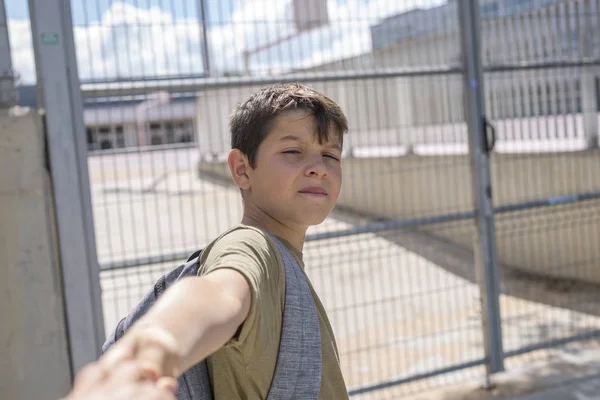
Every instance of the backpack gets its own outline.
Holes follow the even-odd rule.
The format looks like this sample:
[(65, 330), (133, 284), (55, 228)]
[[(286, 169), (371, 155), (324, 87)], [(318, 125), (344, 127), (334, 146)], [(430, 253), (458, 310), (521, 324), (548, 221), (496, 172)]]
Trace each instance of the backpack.
[[(311, 292), (303, 272), (289, 250), (274, 236), (268, 235), (278, 250), (284, 264), (286, 285), (280, 345), (275, 371), (267, 399), (272, 400), (316, 400), (320, 391), (322, 366), (320, 329), (317, 312)], [(144, 315), (161, 294), (172, 284), (183, 277), (196, 276), (198, 272), (202, 250), (193, 253), (186, 262), (171, 270), (157, 280), (153, 287), (125, 318), (121, 319), (113, 332), (102, 347), (102, 353), (106, 352), (140, 317)], [(213, 393), (207, 363), (203, 360), (183, 373), (178, 379), (177, 400), (213, 400)]]
[(107, 340), (102, 347), (102, 354), (118, 340), (124, 335), (126, 330), (136, 322), (141, 316), (145, 314), (150, 307), (167, 288), (171, 284), (183, 277), (197, 275), (199, 266), (199, 260), (202, 250), (198, 250), (191, 255), (184, 264), (172, 269), (164, 275), (159, 278), (154, 285), (151, 291), (147, 293), (131, 312), (128, 316), (122, 318), (118, 323), (115, 330)]

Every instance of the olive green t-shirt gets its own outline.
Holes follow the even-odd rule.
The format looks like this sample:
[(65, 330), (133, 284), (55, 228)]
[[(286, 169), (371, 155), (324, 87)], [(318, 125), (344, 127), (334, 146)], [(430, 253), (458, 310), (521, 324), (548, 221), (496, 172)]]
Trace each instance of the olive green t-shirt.
[[(216, 400), (229, 400), (240, 399), (257, 400), (266, 398), (272, 381), (278, 355), (285, 296), (285, 267), (277, 256), (275, 245), (260, 229), (238, 224), (224, 233), (205, 248), (200, 260), (199, 275), (204, 275), (211, 271), (221, 268), (231, 268), (241, 273), (249, 282), (252, 292), (252, 305), (247, 317), (234, 338), (219, 350), (208, 358), (207, 362)], [(349, 398), (340, 367), (338, 351), (333, 332), (323, 306), (307, 277), (308, 283), (315, 302), (320, 324), (322, 351), (322, 379), (319, 400), (341, 399)], [(294, 256), (303, 270), (302, 254), (285, 241), (280, 239)]]

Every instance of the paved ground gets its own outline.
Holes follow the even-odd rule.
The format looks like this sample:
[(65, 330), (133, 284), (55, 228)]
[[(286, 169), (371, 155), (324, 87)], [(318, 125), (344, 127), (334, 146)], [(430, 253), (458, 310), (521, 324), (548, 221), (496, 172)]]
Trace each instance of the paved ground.
[[(308, 243), (305, 250), (307, 270), (328, 311), (339, 342), (345, 378), (351, 388), (404, 378), (483, 358), (479, 289), (474, 281), (451, 272), (453, 267), (472, 268), (472, 255), (446, 248), (444, 244), (413, 232), (395, 232), (384, 235), (367, 234)], [(89, 162), (99, 260), (104, 263), (196, 249), (201, 247), (218, 233), (242, 218), (239, 191), (208, 179), (198, 179), (193, 168), (196, 160), (193, 149), (157, 153), (102, 156), (92, 157)], [(501, 297), (505, 349), (515, 349), (546, 340), (563, 337), (600, 327), (600, 318), (588, 312), (573, 311), (573, 293), (552, 293), (537, 283), (514, 276), (506, 281), (514, 287), (523, 286), (522, 291), (514, 290)], [(102, 273), (104, 310), (107, 332), (136, 303), (159, 275), (178, 262), (159, 263)], [(372, 399), (396, 399), (468, 382), (481, 383), (484, 369), (476, 367), (435, 377), (357, 397)], [(582, 351), (579, 344), (511, 359), (507, 367), (516, 368), (537, 361)], [(356, 216), (337, 212), (311, 232), (320, 232), (350, 227), (365, 222)], [(600, 299), (587, 299), (594, 305), (600, 303)]]
[(474, 385), (463, 385), (409, 397), (412, 400), (498, 400), (502, 399), (523, 400), (593, 400), (600, 399), (600, 353), (598, 349), (587, 349), (582, 352), (564, 353), (553, 357), (516, 368), (509, 372), (496, 375), (494, 388), (490, 390), (485, 390)]

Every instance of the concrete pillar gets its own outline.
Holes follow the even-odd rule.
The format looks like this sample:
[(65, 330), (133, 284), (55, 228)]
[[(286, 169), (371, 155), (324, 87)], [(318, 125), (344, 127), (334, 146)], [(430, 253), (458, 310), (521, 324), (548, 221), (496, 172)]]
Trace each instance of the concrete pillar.
[(68, 392), (71, 381), (67, 335), (65, 322), (61, 281), (58, 261), (52, 199), (48, 172), (45, 167), (44, 147), (40, 120), (36, 113), (30, 112), (9, 116), (9, 110), (0, 110), (0, 262), (2, 274), (0, 281), (0, 395), (2, 399), (20, 400), (43, 399), (56, 400)]

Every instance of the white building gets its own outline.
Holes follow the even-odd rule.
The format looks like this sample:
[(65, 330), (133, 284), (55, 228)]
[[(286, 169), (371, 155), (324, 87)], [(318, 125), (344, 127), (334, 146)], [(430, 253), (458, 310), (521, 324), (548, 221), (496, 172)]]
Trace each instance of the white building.
[(129, 147), (140, 147), (156, 145), (191, 142), (195, 141), (195, 96), (178, 97), (166, 96), (158, 101), (150, 95), (137, 98), (128, 99), (118, 98), (86, 99), (84, 109), (84, 121), (86, 129), (89, 150), (100, 150)]
[[(567, 61), (577, 62), (588, 59), (600, 60), (600, 2), (587, 0), (482, 0), (481, 5), (482, 24), (481, 31), (483, 65), (494, 66), (537, 63), (541, 67), (509, 72), (490, 72), (485, 75), (486, 101), (489, 115), (495, 118), (515, 118), (597, 111), (600, 100), (599, 67), (554, 68), (552, 64)], [(356, 70), (407, 67), (411, 68), (461, 65), (461, 47), (458, 28), (458, 13), (455, 0), (441, 6), (428, 9), (418, 9), (386, 18), (371, 28), (373, 51), (356, 57), (340, 60), (308, 69), (314, 71)], [(413, 117), (409, 124), (425, 125), (460, 121), (464, 120), (462, 75), (416, 77), (404, 79), (407, 94), (398, 96), (407, 100), (401, 106), (408, 107)], [(394, 115), (399, 105), (390, 103), (388, 114)]]
[[(98, 97), (84, 99), (84, 121), (88, 146), (90, 151), (141, 147), (166, 144), (196, 142), (196, 95), (174, 93), (166, 94), (165, 92), (155, 95)], [(35, 107), (35, 87), (31, 86), (19, 87), (19, 103), (23, 106)]]
[[(482, 57), (485, 66), (510, 66), (536, 63), (539, 67), (500, 72), (486, 72), (484, 85), (488, 118), (496, 123), (497, 137), (504, 147), (525, 149), (524, 142), (538, 142), (542, 140), (573, 140), (572, 148), (595, 147), (598, 134), (599, 74), (596, 66), (560, 68), (555, 63), (600, 59), (600, 0), (483, 0), (481, 4), (482, 26)], [(459, 145), (466, 150), (467, 136), (465, 121), (463, 74), (459, 73), (425, 75), (427, 69), (435, 68), (460, 67), (462, 61), (458, 25), (457, 0), (453, 0), (441, 6), (428, 9), (418, 9), (384, 19), (371, 28), (373, 47), (372, 52), (292, 72), (384, 71), (390, 68), (404, 68), (423, 71), (423, 76), (346, 79), (327, 82), (306, 82), (312, 86), (323, 91), (341, 106), (348, 115), (352, 134), (348, 136), (344, 148), (412, 148), (416, 145)], [(202, 156), (214, 157), (229, 150), (229, 139), (226, 131), (211, 129), (215, 120), (226, 120), (229, 111), (255, 88), (245, 87), (232, 89), (212, 89), (198, 94), (199, 146)], [(535, 150), (547, 149), (543, 142)]]

